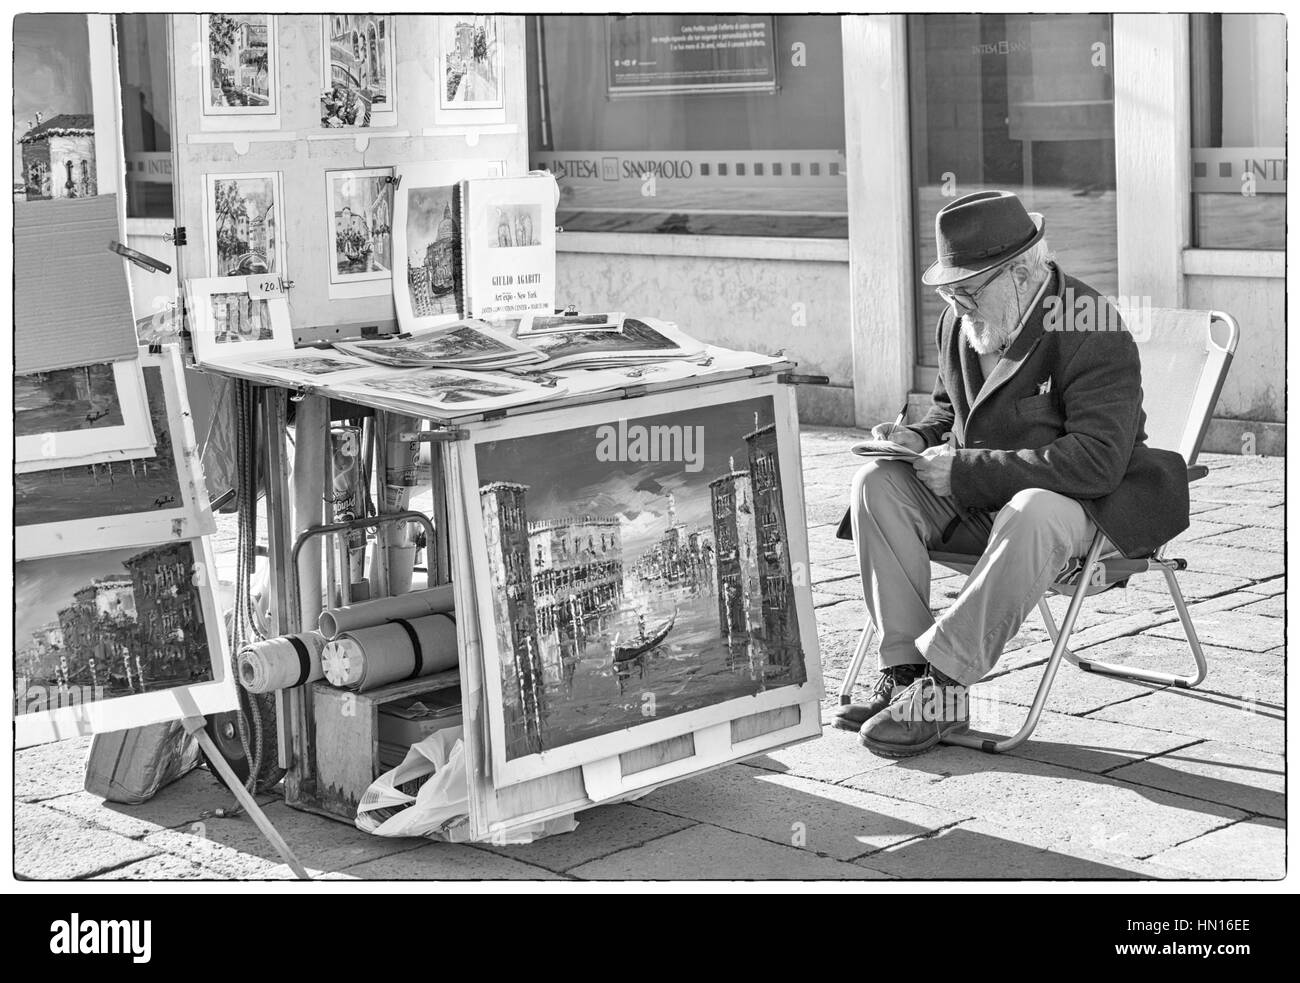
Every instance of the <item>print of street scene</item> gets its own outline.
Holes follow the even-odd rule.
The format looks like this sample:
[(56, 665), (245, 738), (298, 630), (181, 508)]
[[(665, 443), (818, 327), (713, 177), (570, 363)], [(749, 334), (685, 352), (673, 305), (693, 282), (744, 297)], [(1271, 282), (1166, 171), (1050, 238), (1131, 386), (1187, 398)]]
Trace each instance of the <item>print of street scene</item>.
[(459, 273), (459, 230), (453, 207), (454, 186), (412, 189), (408, 194), (407, 203), (406, 236), (408, 284), (411, 308), (415, 316), (421, 317), (458, 313), (456, 290)]
[(340, 283), (364, 274), (385, 274), (391, 272), (391, 184), (387, 175), (363, 175), (346, 174), (330, 176), (332, 214), (334, 218), (335, 242), (335, 280)]
[(470, 15), (457, 18), (453, 24), (443, 29), (442, 41), (444, 52), (445, 76), (445, 98), (448, 105), (473, 108), (475, 104), (500, 105), (501, 96), (496, 17), (489, 15)]
[(124, 425), (113, 365), (109, 362), (92, 365), (14, 376), (14, 436), (19, 437)]
[(208, 99), (210, 107), (269, 107), (270, 77), (270, 56), (268, 42), (268, 20), (265, 14), (207, 14), (208, 53), (210, 70)]
[(216, 343), (235, 343), (270, 340), (274, 337), (268, 303), (265, 299), (252, 298), (246, 293), (224, 293), (210, 295), (211, 317)]
[(195, 586), (193, 551), (188, 542), (18, 562), (15, 571), (15, 713), (24, 713), (164, 689), (213, 678), (199, 587)]
[(143, 370), (150, 416), (155, 438), (155, 453), (153, 457), (72, 467), (59, 467), (14, 476), (14, 525), (23, 526), (180, 508), (182, 504), (161, 369), (155, 366), (145, 366)]
[(216, 232), (217, 276), (242, 276), (277, 272), (276, 253), (278, 235), (274, 180), (270, 177), (249, 176), (214, 180), (214, 207)]
[(381, 376), (368, 379), (357, 379), (354, 384), (376, 390), (412, 396), (437, 403), (452, 404), (475, 402), (496, 397), (512, 395), (521, 391), (521, 387), (504, 380), (494, 380), (484, 376), (472, 378), (435, 372), (430, 372), (410, 377)]
[[(609, 434), (591, 426), (533, 437), (485, 443), (477, 449), (479, 484), (500, 665), (507, 759), (526, 756), (643, 723), (648, 704), (660, 718), (803, 682), (807, 679), (795, 606), (772, 399), (767, 397), (625, 422), (634, 439), (614, 461), (598, 450)], [(638, 453), (634, 440), (657, 434), (682, 453)]]
[(322, 125), (326, 127), (370, 126), (372, 112), (391, 108), (393, 103), (389, 73), (389, 16), (374, 14), (350, 15), (334, 14), (325, 16), (329, 32), (329, 77), (327, 89), (322, 96)]

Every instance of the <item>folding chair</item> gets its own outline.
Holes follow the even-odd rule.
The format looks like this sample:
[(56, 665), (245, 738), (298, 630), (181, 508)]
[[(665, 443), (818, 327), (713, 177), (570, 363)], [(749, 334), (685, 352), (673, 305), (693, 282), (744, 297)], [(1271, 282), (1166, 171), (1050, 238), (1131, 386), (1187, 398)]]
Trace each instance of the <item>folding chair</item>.
[[(1011, 737), (981, 738), (965, 733), (950, 734), (943, 742), (998, 754), (1019, 747), (1035, 730), (1062, 657), (1084, 670), (1123, 678), (1187, 688), (1197, 686), (1205, 677), (1208, 665), (1175, 574), (1187, 568), (1186, 560), (1164, 556), (1164, 547), (1144, 559), (1102, 556), (1106, 538), (1099, 531), (1087, 550), (1037, 603), (1054, 647), (1025, 721)], [(1189, 482), (1208, 475), (1208, 468), (1195, 463), (1237, 345), (1240, 330), (1234, 318), (1224, 312), (1147, 309), (1124, 313), (1124, 321), (1140, 345), (1148, 446), (1179, 451), (1187, 462)], [(1125, 585), (1132, 576), (1153, 571), (1162, 572), (1196, 664), (1196, 675), (1186, 676), (1078, 658), (1067, 646), (1085, 597)], [(875, 634), (875, 625), (868, 619), (839, 692), (840, 703), (847, 705)], [(968, 577), (978, 561), (978, 556), (931, 551), (931, 561)], [(1072, 597), (1059, 627), (1046, 601), (1051, 593)]]

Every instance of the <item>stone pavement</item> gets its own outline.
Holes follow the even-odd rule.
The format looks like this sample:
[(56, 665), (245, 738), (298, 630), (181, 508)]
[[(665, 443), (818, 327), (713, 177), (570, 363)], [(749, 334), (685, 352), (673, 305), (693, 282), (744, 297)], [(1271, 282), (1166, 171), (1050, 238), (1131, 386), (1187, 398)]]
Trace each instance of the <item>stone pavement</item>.
[[(264, 796), (268, 814), (308, 868), (330, 878), (417, 879), (633, 879), (1146, 878), (1273, 879), (1284, 875), (1284, 461), (1210, 455), (1211, 475), (1193, 486), (1193, 524), (1170, 550), (1191, 568), (1180, 578), (1209, 659), (1209, 676), (1197, 690), (1156, 687), (1090, 675), (1064, 664), (1032, 741), (1003, 757), (950, 746), (898, 763), (871, 756), (848, 734), (827, 727), (821, 738), (657, 790), (639, 801), (581, 812), (577, 831), (525, 846), (453, 845), (373, 838), (351, 827), (287, 808), (274, 794)], [(105, 804), (81, 790), (86, 739), (25, 750), (16, 754), (16, 875), (42, 879), (279, 878), (289, 873), (247, 817), (218, 819), (210, 814), (233, 799), (204, 769), (192, 773), (139, 807)], [(865, 617), (852, 546), (832, 537), (856, 463), (847, 450), (855, 431), (808, 428), (803, 437), (813, 585), (829, 713)], [(1149, 576), (1090, 600), (1081, 615), (1074, 648), (1086, 657), (1183, 670), (1192, 664), (1161, 576)], [(1045, 626), (1035, 617), (972, 697), (975, 726), (1009, 732), (1023, 719), (1049, 651)], [(961, 580), (936, 567), (932, 605), (941, 609), (957, 594)]]

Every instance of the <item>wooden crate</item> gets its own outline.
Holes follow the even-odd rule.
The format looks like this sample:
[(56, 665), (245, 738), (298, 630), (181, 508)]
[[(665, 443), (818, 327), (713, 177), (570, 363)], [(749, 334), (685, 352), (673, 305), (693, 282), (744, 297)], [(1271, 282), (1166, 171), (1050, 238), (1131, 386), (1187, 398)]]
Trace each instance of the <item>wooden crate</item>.
[(359, 801), (367, 788), (384, 771), (379, 762), (379, 712), (383, 704), (460, 684), (460, 673), (454, 670), (393, 684), (363, 694), (334, 687), (320, 680), (305, 688), (312, 725), (308, 739), (303, 742), (303, 760), (295, 762), (295, 781), (286, 781), (286, 804), (349, 823), (354, 821)]

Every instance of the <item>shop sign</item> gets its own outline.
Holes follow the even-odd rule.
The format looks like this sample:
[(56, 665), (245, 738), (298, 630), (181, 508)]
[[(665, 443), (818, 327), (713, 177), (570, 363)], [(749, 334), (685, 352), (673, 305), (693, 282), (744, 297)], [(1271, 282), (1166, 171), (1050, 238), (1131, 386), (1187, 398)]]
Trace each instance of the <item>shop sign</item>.
[(671, 15), (606, 15), (608, 93), (613, 97), (673, 93), (776, 89), (774, 18), (770, 15), (684, 13)]
[(1192, 189), (1194, 193), (1285, 194), (1287, 170), (1286, 152), (1284, 147), (1235, 147), (1231, 148), (1193, 148), (1192, 153)]

